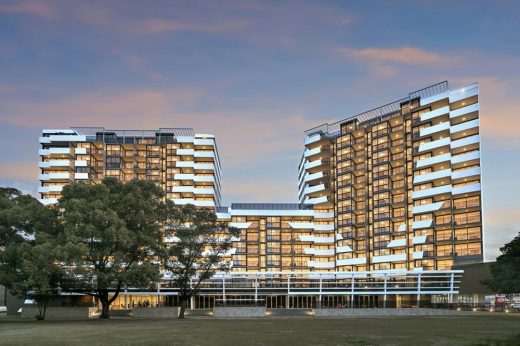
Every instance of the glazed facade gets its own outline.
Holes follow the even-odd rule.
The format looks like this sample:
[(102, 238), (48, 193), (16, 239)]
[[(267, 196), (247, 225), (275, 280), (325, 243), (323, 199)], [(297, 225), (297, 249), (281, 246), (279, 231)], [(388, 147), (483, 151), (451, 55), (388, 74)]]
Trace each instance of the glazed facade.
[[(306, 131), (305, 148), (299, 168), (299, 195), (301, 203), (311, 204), (316, 211), (334, 210), (334, 234), (330, 233), (326, 237), (336, 237), (334, 244), (329, 247), (335, 254), (323, 260), (338, 271), (446, 270), (456, 263), (482, 262), (483, 253), (478, 84), (449, 91), (447, 81), (412, 93), (403, 99), (333, 124), (328, 124)], [(336, 249), (350, 249), (345, 252)]]
[(220, 188), (220, 164), (214, 136), (206, 134), (195, 134), (192, 128), (165, 128), (157, 130), (107, 130), (103, 128), (78, 128), (67, 129), (45, 129), (39, 140), (41, 147), (39, 152), (41, 159), (39, 166), (41, 170), (39, 191), (41, 195), (41, 203), (52, 204), (57, 202), (64, 185), (73, 181), (91, 181), (95, 183), (106, 177), (114, 177), (122, 181), (129, 181), (135, 178), (152, 181), (166, 192), (166, 197), (181, 205), (189, 203), (199, 207), (212, 208), (220, 206), (221, 193)]
[(41, 201), (45, 204), (55, 204), (64, 185), (77, 180), (97, 182), (104, 177), (115, 177), (126, 182), (136, 177), (153, 181), (177, 204), (193, 204), (199, 207), (214, 208), (218, 219), (242, 230), (240, 237), (234, 240), (234, 247), (227, 255), (227, 260), (232, 261), (232, 272), (379, 272), (383, 273), (449, 270), (454, 264), (478, 262), (483, 260), (478, 84), (449, 91), (447, 81), (409, 94), (406, 98), (332, 124), (326, 124), (306, 131), (305, 148), (299, 166), (299, 204), (269, 203), (238, 203), (221, 208), (220, 164), (214, 135), (197, 134), (191, 129), (166, 129), (139, 131), (80, 128), (44, 130), (40, 142), (40, 185)]

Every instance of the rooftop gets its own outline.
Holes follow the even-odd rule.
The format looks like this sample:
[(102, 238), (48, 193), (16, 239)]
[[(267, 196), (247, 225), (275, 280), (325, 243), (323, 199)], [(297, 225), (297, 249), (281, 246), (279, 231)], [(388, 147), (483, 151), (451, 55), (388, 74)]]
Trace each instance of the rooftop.
[[(293, 203), (232, 203), (230, 208), (234, 210), (312, 210), (312, 205)], [(229, 212), (229, 207), (218, 207), (216, 212)]]
[(114, 134), (119, 137), (156, 137), (157, 134), (172, 134), (176, 136), (195, 136), (195, 131), (191, 128), (161, 128), (154, 130), (116, 130), (106, 129), (103, 127), (72, 127), (71, 129), (75, 130), (79, 134), (89, 136), (95, 136), (100, 133), (105, 134)]
[(397, 112), (401, 109), (401, 103), (409, 101), (418, 98), (425, 98), (442, 93), (448, 90), (448, 81), (444, 81), (410, 93), (407, 97), (373, 109), (356, 115), (351, 116), (331, 124), (326, 123), (305, 131), (306, 136), (311, 136), (317, 134), (325, 134), (330, 137), (339, 136), (341, 124), (349, 120), (357, 119), (360, 122), (365, 122), (380, 117)]

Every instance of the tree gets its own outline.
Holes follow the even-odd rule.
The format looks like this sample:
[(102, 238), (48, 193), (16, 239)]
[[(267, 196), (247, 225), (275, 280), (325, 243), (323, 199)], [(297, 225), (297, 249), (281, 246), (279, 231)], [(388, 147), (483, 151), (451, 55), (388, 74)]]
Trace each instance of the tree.
[(59, 240), (62, 245), (61, 250), (67, 264), (68, 279), (65, 289), (88, 294), (98, 298), (102, 306), (101, 318), (109, 318), (109, 307), (117, 298), (123, 287), (151, 288), (159, 278), (159, 269), (157, 261), (154, 262), (154, 255), (159, 248), (161, 240), (161, 227), (159, 222), (162, 209), (163, 192), (151, 181), (133, 180), (125, 184), (113, 178), (106, 178), (100, 184), (72, 183), (64, 188), (58, 204), (62, 214), (64, 228)]
[(34, 236), (40, 220), (39, 216), (43, 211), (42, 205), (33, 197), (29, 195), (25, 195), (16, 189), (12, 188), (0, 188), (0, 248), (4, 248), (11, 244), (22, 242), (27, 237)]
[(4, 188), (0, 190), (0, 237), (1, 241), (0, 256), (0, 282), (13, 294), (23, 299), (33, 299), (37, 304), (39, 311), (38, 319), (44, 319), (47, 305), (52, 296), (57, 295), (62, 274), (62, 270), (56, 256), (54, 239), (60, 228), (55, 209), (45, 207), (34, 198), (28, 195), (24, 195), (15, 189)]
[(45, 318), (46, 308), (51, 298), (59, 295), (59, 286), (63, 276), (63, 272), (57, 260), (52, 242), (45, 241), (36, 243), (27, 241), (15, 245), (9, 248), (6, 252), (7, 262), (9, 270), (2, 272), (7, 282), (7, 287), (11, 293), (23, 299), (31, 299), (35, 301), (39, 309), (39, 313), (36, 318), (42, 320)]
[(233, 238), (239, 236), (239, 230), (218, 222), (215, 214), (212, 210), (198, 209), (192, 205), (188, 205), (181, 207), (167, 205), (167, 210), (165, 224), (165, 235), (170, 241), (163, 242), (164, 248), (162, 255), (163, 268), (171, 275), (174, 286), (179, 289), (179, 295), (181, 306), (179, 318), (183, 319), (188, 300), (197, 293), (203, 281), (211, 278), (216, 272), (229, 270), (231, 264), (224, 262), (224, 257), (227, 251), (231, 249)]
[(507, 294), (507, 295), (520, 292), (520, 233), (511, 241), (499, 249), (503, 253), (497, 257), (496, 262), (492, 263), (490, 266), (492, 277), (489, 279), (483, 281), (489, 288), (498, 293)]

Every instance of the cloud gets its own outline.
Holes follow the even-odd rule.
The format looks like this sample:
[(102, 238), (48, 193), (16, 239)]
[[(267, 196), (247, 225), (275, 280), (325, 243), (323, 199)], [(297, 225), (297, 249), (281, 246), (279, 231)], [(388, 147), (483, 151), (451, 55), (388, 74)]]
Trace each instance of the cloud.
[(303, 131), (314, 126), (315, 122), (304, 117), (302, 111), (294, 109), (292, 102), (282, 105), (252, 109), (232, 109), (222, 106), (206, 111), (196, 110), (209, 97), (205, 90), (187, 87), (181, 87), (168, 90), (148, 89), (108, 89), (78, 94), (74, 96), (43, 101), (30, 101), (22, 99), (11, 99), (5, 102), (0, 110), (0, 121), (18, 127), (64, 128), (76, 126), (103, 126), (107, 128), (123, 128), (150, 129), (162, 127), (193, 127), (197, 133), (215, 133), (225, 167), (233, 167), (256, 162), (268, 161), (274, 156), (293, 160), (296, 168), (299, 157), (296, 153), (302, 151)]
[(435, 52), (425, 50), (421, 48), (406, 46), (393, 48), (380, 48), (374, 47), (357, 49), (342, 47), (336, 48), (334, 51), (344, 58), (366, 67), (371, 70), (375, 76), (385, 78), (397, 75), (402, 68), (418, 67), (430, 69), (443, 68), (458, 64), (461, 59), (455, 55), (445, 55)]
[(52, 6), (48, 3), (41, 1), (25, 1), (9, 1), (0, 4), (0, 13), (11, 14), (27, 14), (47, 18), (52, 18), (55, 16), (55, 12)]
[(134, 30), (137, 32), (148, 34), (171, 32), (193, 31), (197, 32), (210, 32), (231, 31), (238, 30), (246, 26), (247, 22), (243, 20), (231, 20), (209, 21), (211, 22), (194, 20), (190, 21), (174, 19), (150, 18), (141, 21), (135, 22), (133, 26)]
[(420, 48), (410, 47), (400, 47), (396, 48), (369, 48), (361, 49), (337, 48), (337, 51), (343, 56), (347, 58), (361, 60), (370, 60), (408, 65), (423, 65), (443, 63), (450, 59), (447, 57), (438, 53), (427, 51)]

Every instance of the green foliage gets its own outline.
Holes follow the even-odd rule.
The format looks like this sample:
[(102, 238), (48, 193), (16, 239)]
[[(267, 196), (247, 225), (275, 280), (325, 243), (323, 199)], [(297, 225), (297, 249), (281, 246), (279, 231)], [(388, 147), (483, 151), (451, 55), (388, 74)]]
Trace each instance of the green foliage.
[(45, 208), (32, 196), (23, 194), (18, 190), (11, 188), (0, 188), (0, 247), (24, 241), (24, 238), (33, 236), (37, 230), (44, 231), (48, 231), (53, 226), (55, 213), (51, 208)]
[(502, 254), (498, 256), (495, 263), (492, 263), (490, 267), (492, 275), (492, 279), (485, 280), (482, 282), (497, 293), (507, 294), (518, 293), (520, 292), (520, 232), (512, 241), (504, 245), (500, 250)]
[[(150, 288), (159, 278), (159, 267), (153, 256), (159, 248), (161, 239), (161, 226), (159, 222), (162, 214), (162, 191), (150, 181), (134, 180), (126, 184), (115, 179), (107, 178), (100, 184), (72, 183), (64, 188), (58, 206), (61, 211), (64, 229), (58, 238), (61, 245), (60, 250), (63, 257), (68, 266), (68, 280), (64, 287), (69, 290), (86, 293), (98, 297), (103, 305), (102, 318), (108, 318), (108, 306), (116, 299), (122, 287)], [(110, 299), (109, 292), (115, 292)]]
[(58, 289), (62, 275), (62, 271), (58, 261), (55, 249), (54, 239), (60, 228), (55, 209), (45, 207), (32, 197), (28, 195), (24, 195), (14, 189), (0, 189), (0, 238), (2, 242), (0, 253), (0, 283), (4, 284), (11, 292), (23, 299), (32, 299), (36, 301), (40, 311), (39, 318), (44, 319), (47, 304), (50, 298), (58, 293)]
[(229, 264), (223, 261), (224, 254), (232, 248), (232, 239), (239, 236), (239, 230), (218, 222), (215, 213), (209, 210), (199, 209), (192, 205), (180, 207), (166, 204), (165, 235), (170, 241), (164, 243), (164, 248), (162, 256), (162, 263), (165, 270), (171, 274), (174, 286), (179, 288), (179, 292), (182, 304), (179, 318), (182, 318), (187, 299), (197, 292), (202, 281), (211, 278), (216, 272), (229, 270)]

